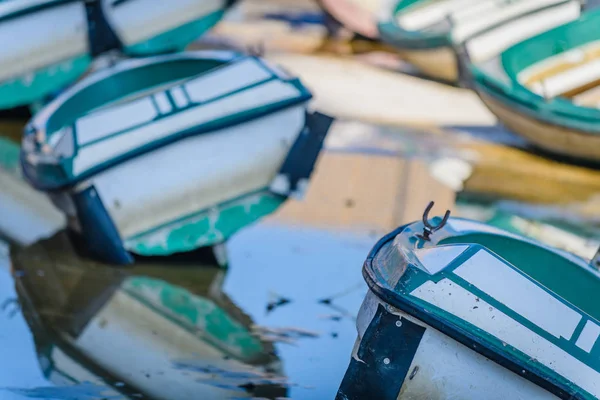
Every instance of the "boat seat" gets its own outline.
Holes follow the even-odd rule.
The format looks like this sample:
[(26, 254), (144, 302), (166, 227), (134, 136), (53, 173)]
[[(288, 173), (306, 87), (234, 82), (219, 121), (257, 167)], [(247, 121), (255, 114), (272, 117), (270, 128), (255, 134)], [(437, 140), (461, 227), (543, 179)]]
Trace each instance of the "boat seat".
[(532, 91), (548, 99), (559, 96), (571, 97), (589, 89), (600, 83), (600, 58), (583, 64), (534, 83), (530, 87)]
[(472, 12), (464, 15), (456, 14), (457, 21), (453, 30), (452, 35), (454, 41), (459, 43), (490, 28), (502, 23), (506, 23), (528, 13), (562, 2), (564, 0), (519, 0), (510, 2), (497, 1), (488, 7), (480, 10), (476, 13)]
[(454, 41), (461, 42), (500, 23), (505, 23), (526, 14), (544, 7), (561, 3), (565, 0), (518, 0), (510, 2), (495, 0), (482, 0), (478, 1), (460, 0), (448, 0), (434, 4), (430, 3), (401, 12), (398, 17), (398, 24), (406, 30), (421, 30), (436, 27), (449, 18), (452, 20), (453, 29), (452, 36)]
[[(593, 273), (591, 269), (587, 270), (574, 262), (564, 257), (558, 257), (553, 251), (530, 242), (523, 241), (515, 237), (498, 235), (491, 233), (480, 232), (454, 236), (442, 240), (439, 244), (471, 244), (476, 243), (486, 248), (501, 257), (516, 268), (556, 294), (596, 319), (600, 319), (600, 304), (594, 295), (600, 292), (600, 280), (592, 279)], [(508, 247), (511, 251), (507, 252)]]
[(408, 30), (420, 30), (434, 25), (447, 18), (448, 15), (453, 15), (459, 11), (464, 10), (478, 4), (482, 5), (493, 4), (496, 0), (446, 0), (438, 2), (433, 6), (428, 2), (422, 5), (418, 4), (409, 8), (399, 14), (397, 20), (399, 25)]

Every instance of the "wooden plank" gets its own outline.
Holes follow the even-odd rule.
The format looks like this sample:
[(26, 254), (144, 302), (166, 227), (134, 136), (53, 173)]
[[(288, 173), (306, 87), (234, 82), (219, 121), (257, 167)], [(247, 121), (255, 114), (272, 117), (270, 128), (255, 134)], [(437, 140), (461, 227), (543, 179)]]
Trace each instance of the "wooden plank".
[(447, 209), (454, 209), (455, 191), (433, 178), (428, 170), (427, 164), (422, 160), (407, 158), (397, 155), (326, 151), (321, 155), (312, 178), (304, 200), (290, 200), (273, 216), (272, 220), (323, 227), (340, 227), (348, 229), (373, 230), (379, 233), (389, 231), (402, 224), (420, 219), (429, 201), (436, 200), (435, 213), (442, 214)]

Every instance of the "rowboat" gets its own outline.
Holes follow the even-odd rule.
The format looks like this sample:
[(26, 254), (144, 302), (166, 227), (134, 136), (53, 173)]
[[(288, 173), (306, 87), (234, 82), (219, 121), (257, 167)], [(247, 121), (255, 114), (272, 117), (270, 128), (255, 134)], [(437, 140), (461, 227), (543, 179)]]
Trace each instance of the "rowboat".
[(426, 75), (439, 79), (453, 82), (458, 80), (461, 66), (457, 57), (467, 51), (472, 63), (484, 62), (498, 54), (508, 47), (527, 38), (573, 20), (579, 16), (581, 6), (579, 1), (567, 0), (516, 0), (512, 1), (498, 0), (396, 0), (390, 10), (379, 24), (379, 34), (382, 40), (399, 49), (405, 59), (416, 66)]
[(77, 79), (81, 76), (91, 63), (88, 21), (85, 2), (73, 0), (5, 0), (0, 3), (0, 36), (2, 44), (0, 48), (0, 109), (6, 109), (35, 102)]
[(235, 0), (206, 0), (202, 1), (178, 0), (158, 2), (151, 0), (0, 0), (0, 35), (3, 44), (0, 50), (0, 110), (31, 104), (44, 99), (78, 79), (90, 66), (94, 57), (112, 50), (119, 50), (131, 56), (149, 55), (183, 50), (190, 43), (217, 23)]
[(512, 46), (485, 64), (472, 66), (470, 70), (474, 88), (486, 105), (506, 127), (530, 141), (534, 145), (554, 154), (595, 162), (600, 161), (600, 76), (599, 72), (600, 36), (597, 27), (600, 22), (600, 9), (585, 13), (577, 20), (553, 29)]
[[(250, 398), (267, 394), (271, 397), (285, 397), (287, 393), (282, 376), (281, 363), (272, 344), (255, 336), (252, 331), (253, 320), (229, 298), (222, 288), (226, 271), (217, 265), (192, 262), (139, 262), (126, 273), (80, 256), (72, 245), (66, 231), (11, 253), (11, 262), (16, 278), (15, 283), (23, 314), (32, 331), (41, 368), (45, 377), (58, 386), (75, 385), (85, 383), (105, 386), (108, 393), (123, 393), (129, 400), (135, 392), (147, 398), (162, 399), (193, 400), (199, 397), (215, 399)], [(247, 384), (248, 391), (237, 386)], [(106, 394), (97, 398), (114, 398)]]
[(598, 356), (600, 349), (600, 310), (593, 294), (600, 290), (600, 275), (595, 266), (600, 260), (588, 262), (571, 254), (479, 222), (460, 218), (436, 217), (430, 223), (427, 210), (422, 221), (402, 226), (379, 241), (368, 256), (362, 269), (369, 288), (357, 318), (358, 337), (349, 366), (338, 393), (338, 399), (378, 398), (382, 399), (415, 398), (507, 399), (512, 398), (543, 399), (555, 398), (596, 399), (600, 397), (600, 364)]
[(138, 56), (181, 51), (190, 43), (209, 30), (222, 18), (225, 12), (237, 0), (176, 0), (166, 1), (144, 0), (102, 0), (104, 13), (109, 24), (119, 39), (125, 53)]
[(291, 195), (300, 194), (307, 183), (332, 119), (321, 114), (308, 112), (306, 106), (312, 95), (298, 79), (259, 58), (226, 51), (203, 51), (125, 61), (87, 77), (46, 106), (28, 124), (22, 143), (21, 161), (25, 178), (34, 187), (45, 192), (68, 217), (71, 230), (90, 254), (103, 260), (119, 264), (133, 262), (132, 254), (154, 256), (185, 252), (221, 243), (241, 228), (274, 211)]

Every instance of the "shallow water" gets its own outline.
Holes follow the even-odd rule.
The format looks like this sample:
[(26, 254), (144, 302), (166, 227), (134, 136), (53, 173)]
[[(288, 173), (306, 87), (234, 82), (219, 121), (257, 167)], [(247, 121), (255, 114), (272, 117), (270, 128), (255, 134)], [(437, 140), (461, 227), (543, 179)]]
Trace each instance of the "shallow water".
[[(24, 249), (13, 247), (13, 275), (9, 264), (8, 247), (0, 245), (0, 341), (4, 352), (0, 367), (0, 400), (45, 399), (183, 399), (268, 398), (318, 399), (333, 398), (348, 364), (356, 336), (355, 317), (367, 289), (360, 271), (364, 258), (380, 235), (367, 232), (294, 226), (266, 220), (240, 232), (227, 245), (228, 269), (222, 269), (209, 261), (163, 260), (152, 263), (141, 261), (132, 268), (120, 269), (99, 265), (79, 257), (67, 243), (62, 233)], [(386, 128), (350, 122), (343, 135), (330, 137), (329, 150), (416, 157), (427, 159), (457, 155), (448, 143), (457, 138), (416, 130)], [(462, 198), (457, 211), (463, 215), (487, 221), (499, 211), (515, 216), (522, 227), (524, 220), (551, 222), (565, 227), (567, 234), (576, 230), (574, 249), (588, 252), (600, 243), (598, 221), (589, 221), (564, 206), (538, 206), (500, 199), (475, 200)], [(5, 201), (0, 192), (0, 229), (10, 230), (12, 239), (24, 245), (50, 233), (61, 221), (26, 214), (15, 200)], [(464, 132), (469, 136), (523, 148), (523, 141), (499, 127), (447, 126), (450, 130)], [(538, 234), (539, 226), (527, 226), (530, 234)]]
[[(94, 384), (109, 387), (105, 393), (124, 392), (131, 398), (154, 398), (185, 399), (200, 395), (204, 398), (290, 397), (295, 399), (332, 398), (345, 371), (356, 335), (354, 317), (366, 290), (359, 267), (375, 239), (367, 235), (329, 232), (270, 223), (263, 223), (247, 229), (228, 244), (229, 269), (225, 270), (196, 263), (135, 266), (124, 271), (100, 267), (78, 258), (59, 236), (41, 245), (35, 245), (13, 256), (19, 290), (17, 295), (4, 258), (0, 274), (0, 292), (6, 300), (18, 298), (22, 306), (20, 311), (16, 302), (7, 302), (1, 316), (3, 325), (2, 342), (14, 357), (14, 362), (0, 364), (0, 386), (9, 400), (50, 395), (49, 388), (69, 376), (90, 377)], [(173, 341), (168, 338), (182, 336), (181, 327), (163, 320), (189, 317), (193, 311), (198, 319), (195, 323), (205, 331), (211, 330), (206, 323), (216, 323), (215, 336)], [(85, 398), (77, 390), (99, 395), (104, 389), (80, 385), (53, 393), (58, 399)], [(141, 280), (146, 285), (138, 302), (151, 302), (143, 312), (138, 305), (124, 302), (122, 292), (131, 294), (131, 285)], [(246, 352), (256, 352), (249, 343), (257, 336), (270, 354), (242, 357), (231, 349), (232, 343), (247, 347)], [(49, 359), (57, 363), (45, 373), (54, 381), (46, 379), (36, 358), (35, 341), (40, 354), (51, 354)], [(203, 315), (208, 303), (218, 305), (232, 321), (227, 322), (212, 311)], [(166, 285), (158, 298), (144, 279)], [(224, 324), (241, 324), (237, 332), (239, 342), (231, 342), (232, 334)], [(157, 386), (158, 382), (170, 386), (167, 392)], [(158, 338), (147, 339), (153, 330), (158, 332)], [(163, 309), (155, 304), (161, 298)], [(104, 349), (100, 354), (92, 345)], [(131, 363), (136, 358), (143, 362)]]

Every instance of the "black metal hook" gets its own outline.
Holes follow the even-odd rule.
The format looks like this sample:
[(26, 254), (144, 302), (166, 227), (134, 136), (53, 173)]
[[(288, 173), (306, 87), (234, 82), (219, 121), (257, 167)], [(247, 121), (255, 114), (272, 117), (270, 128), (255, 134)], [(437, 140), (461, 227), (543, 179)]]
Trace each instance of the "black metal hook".
[(423, 234), (416, 235), (423, 240), (430, 241), (430, 235), (444, 227), (450, 217), (451, 211), (447, 210), (441, 222), (435, 226), (430, 224), (429, 219), (429, 213), (435, 204), (434, 201), (430, 201), (423, 214), (422, 219), (424, 226), (423, 230)]

